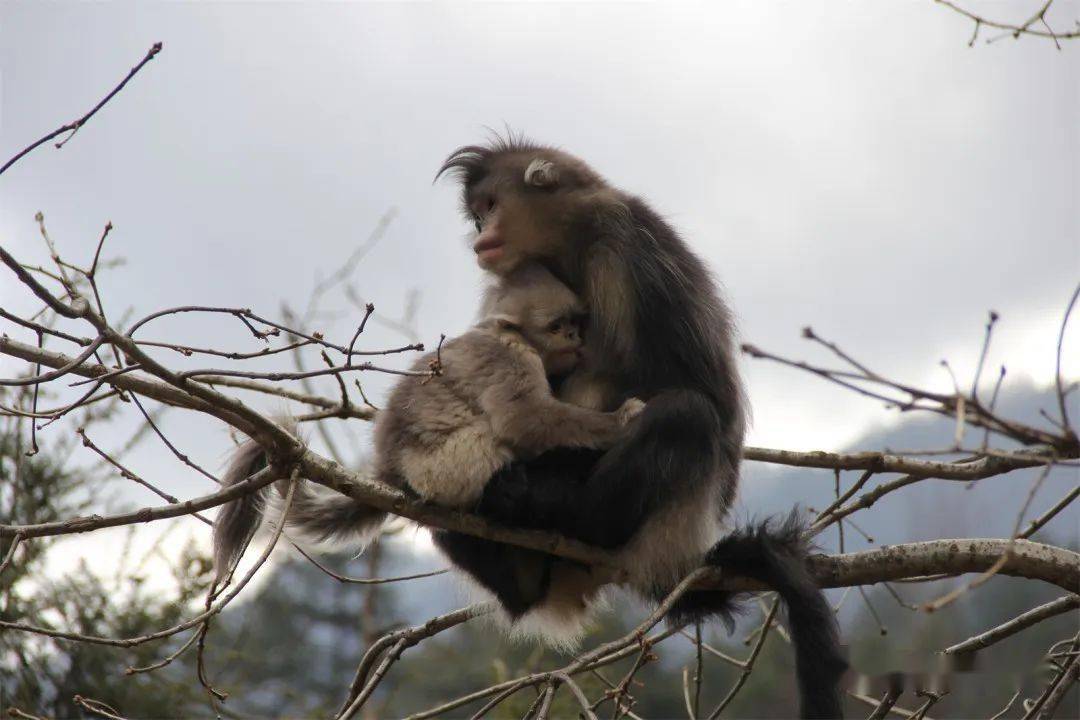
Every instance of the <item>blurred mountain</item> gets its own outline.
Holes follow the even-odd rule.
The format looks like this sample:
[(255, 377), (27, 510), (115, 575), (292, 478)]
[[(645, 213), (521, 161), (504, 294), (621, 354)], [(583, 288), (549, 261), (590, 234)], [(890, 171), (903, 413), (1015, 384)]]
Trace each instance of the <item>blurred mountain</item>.
[[(945, 480), (929, 480), (905, 487), (853, 516), (855, 523), (875, 540), (872, 544), (858, 531), (848, 527), (845, 536), (847, 550), (858, 550), (876, 545), (944, 538), (1009, 537), (1016, 523), (1017, 515), (1041, 469), (1028, 469), (971, 483)], [(834, 500), (834, 471), (747, 463), (744, 467), (740, 510), (749, 517), (787, 512), (795, 503), (821, 510)], [(870, 430), (844, 451), (881, 451), (940, 450), (954, 445), (955, 420), (928, 413), (908, 413)], [(1058, 404), (1052, 388), (1037, 388), (1025, 382), (1003, 387), (996, 406), (1001, 416), (1041, 427), (1050, 427), (1038, 411), (1043, 410), (1055, 418)], [(1037, 492), (1025, 519), (1025, 525), (1053, 505), (1080, 480), (1080, 471), (1074, 467), (1057, 467), (1051, 470)], [(1073, 504), (1032, 538), (1053, 537), (1057, 544), (1077, 545), (1080, 538), (1080, 504)], [(983, 441), (983, 430), (966, 428), (964, 447), (979, 447)], [(834, 529), (818, 539), (823, 549), (836, 552), (838, 536)], [(841, 493), (858, 479), (862, 471), (851, 471), (841, 474)], [(990, 447), (1006, 450), (1017, 449), (1017, 444), (990, 437)], [(884, 480), (896, 479), (897, 474), (884, 474), (871, 480), (862, 492), (868, 491)], [(1069, 409), (1071, 418), (1080, 417), (1080, 404), (1074, 397)], [(960, 457), (954, 455), (930, 458), (937, 460)]]

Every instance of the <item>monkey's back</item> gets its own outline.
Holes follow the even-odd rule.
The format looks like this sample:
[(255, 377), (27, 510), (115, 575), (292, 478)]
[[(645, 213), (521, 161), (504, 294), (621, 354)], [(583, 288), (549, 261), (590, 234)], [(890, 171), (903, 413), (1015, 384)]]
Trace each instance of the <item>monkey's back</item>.
[(482, 405), (482, 394), (496, 387), (512, 387), (526, 371), (521, 352), (513, 350), (492, 333), (475, 329), (444, 343), (440, 353), (428, 353), (415, 362), (412, 369), (421, 372), (429, 369), (433, 361), (440, 359), (441, 371), (439, 375), (405, 376), (396, 384), (376, 421), (374, 440), (377, 476), (384, 481), (415, 493), (426, 500), (442, 505), (462, 508), (471, 506), (478, 500), (489, 477), (513, 458), (512, 450), (502, 443)]

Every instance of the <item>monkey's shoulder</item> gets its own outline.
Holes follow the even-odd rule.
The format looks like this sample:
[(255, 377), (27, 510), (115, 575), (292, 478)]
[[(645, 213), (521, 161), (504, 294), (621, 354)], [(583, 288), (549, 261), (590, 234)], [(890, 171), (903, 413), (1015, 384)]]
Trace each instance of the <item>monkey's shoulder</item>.
[(467, 373), (472, 377), (483, 378), (488, 384), (517, 379), (522, 375), (531, 377), (537, 372), (543, 373), (543, 367), (539, 354), (520, 334), (512, 331), (499, 331), (486, 328), (475, 328), (454, 339), (452, 353), (448, 356), (444, 345), (442, 368), (456, 376)]
[(487, 330), (474, 329), (445, 342), (439, 353), (427, 353), (412, 366), (415, 372), (426, 372), (437, 360), (440, 371), (437, 375), (410, 376), (402, 378), (392, 391), (382, 423), (400, 425), (411, 435), (448, 432), (482, 420), (484, 413), (481, 398), (495, 389), (528, 387), (538, 382), (546, 382), (538, 354), (522, 340), (515, 340)]
[[(417, 388), (453, 384), (474, 375), (479, 369), (491, 363), (489, 343), (480, 333), (470, 330), (463, 334), (446, 340), (438, 351), (428, 352), (414, 361), (409, 369), (418, 375), (403, 378), (398, 382), (396, 389), (413, 391)], [(436, 374), (427, 375), (434, 368), (439, 369)]]
[(485, 424), (482, 409), (477, 398), (480, 388), (466, 384), (450, 382), (444, 375), (429, 378), (411, 377), (403, 378), (395, 388), (377, 417), (375, 431), (375, 446), (377, 455), (388, 465), (396, 465), (408, 450), (428, 454), (435, 452), (454, 434), (469, 428), (483, 428)]

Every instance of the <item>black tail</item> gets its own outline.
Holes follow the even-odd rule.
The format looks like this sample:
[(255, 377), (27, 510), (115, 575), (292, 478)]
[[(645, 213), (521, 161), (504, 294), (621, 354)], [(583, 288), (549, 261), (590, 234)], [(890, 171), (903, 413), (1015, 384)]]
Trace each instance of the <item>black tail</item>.
[[(843, 710), (840, 680), (847, 667), (839, 642), (839, 634), (833, 611), (805, 565), (810, 549), (805, 526), (794, 512), (777, 525), (772, 519), (736, 531), (717, 543), (706, 555), (705, 562), (736, 575), (760, 581), (778, 592), (785, 605), (796, 658), (796, 667), (800, 696), (800, 717), (805, 718), (841, 718)], [(737, 608), (737, 598), (731, 593), (716, 591), (693, 591), (680, 598), (668, 617), (679, 623), (718, 616), (729, 624)]]
[[(286, 519), (286, 526), (315, 541), (342, 541), (354, 539), (364, 543), (371, 539), (382, 526), (386, 518), (386, 512), (362, 505), (339, 493), (301, 481), (294, 492), (292, 506)], [(240, 557), (260, 525), (267, 502), (269, 486), (224, 504), (214, 523), (213, 544), (216, 579), (221, 580)], [(224, 487), (239, 483), (268, 465), (265, 451), (251, 439), (237, 447), (222, 479)], [(284, 427), (295, 434), (295, 422), (278, 420)], [(280, 495), (284, 490), (284, 483), (277, 483)]]

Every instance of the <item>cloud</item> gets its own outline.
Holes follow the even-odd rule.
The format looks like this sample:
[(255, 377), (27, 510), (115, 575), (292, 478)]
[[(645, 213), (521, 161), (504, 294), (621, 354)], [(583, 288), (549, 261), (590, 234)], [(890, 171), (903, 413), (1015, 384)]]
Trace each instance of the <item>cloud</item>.
[[(40, 208), (63, 252), (86, 258), (106, 218), (117, 224), (106, 253), (129, 261), (105, 281), (105, 301), (116, 313), (129, 304), (139, 313), (191, 302), (246, 306), (274, 315), (283, 301), (302, 306), (316, 278), (337, 268), (391, 206), (399, 217), (355, 274), (356, 289), (392, 316), (413, 287), (423, 291), (418, 326), (425, 341), (460, 331), (472, 318), (481, 276), (464, 249), (453, 187), (430, 179), (447, 151), (504, 124), (585, 156), (615, 183), (647, 196), (680, 227), (726, 288), (746, 339), (781, 353), (802, 355), (799, 328), (809, 323), (878, 369), (918, 382), (933, 378), (942, 355), (968, 362), (977, 351), (986, 310), (1002, 312), (1002, 359), (1044, 379), (1056, 328), (1047, 318), (1063, 309), (1080, 264), (1075, 225), (1077, 65), (1047, 44), (1030, 40), (967, 48), (967, 25), (929, 5), (838, 6), (831, 4), (515, 5), (140, 5), (9, 5), (2, 40), (2, 144), (7, 153), (90, 107), (155, 39), (166, 43), (161, 56), (63, 150), (43, 148), (1, 179), (0, 233), (20, 257), (45, 259), (31, 217)], [(746, 365), (756, 417), (754, 443), (835, 448), (880, 414), (876, 407), (779, 368)], [(209, 466), (230, 447), (226, 434), (197, 420), (176, 420), (172, 430)], [(224, 322), (159, 328), (250, 351), (252, 341)], [(135, 459), (171, 478), (185, 471), (158, 445), (147, 444)], [(330, 301), (342, 314), (319, 321), (327, 333), (348, 334), (358, 316), (339, 296)], [(17, 287), (6, 281), (0, 289), (4, 307), (25, 307)], [(373, 326), (366, 338), (375, 347), (400, 341), (392, 331)], [(189, 479), (184, 489), (206, 491), (202, 481)], [(376, 397), (389, 384), (372, 377)]]

